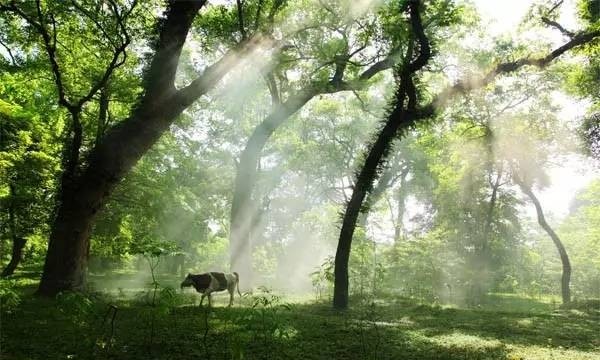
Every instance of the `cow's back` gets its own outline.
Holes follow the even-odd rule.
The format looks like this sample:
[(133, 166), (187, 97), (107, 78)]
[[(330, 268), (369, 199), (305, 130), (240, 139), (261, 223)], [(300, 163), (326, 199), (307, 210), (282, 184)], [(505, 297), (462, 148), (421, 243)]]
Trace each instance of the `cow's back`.
[(213, 290), (216, 291), (222, 291), (227, 289), (228, 287), (228, 282), (224, 273), (218, 272), (212, 272), (209, 274), (217, 280), (217, 288)]

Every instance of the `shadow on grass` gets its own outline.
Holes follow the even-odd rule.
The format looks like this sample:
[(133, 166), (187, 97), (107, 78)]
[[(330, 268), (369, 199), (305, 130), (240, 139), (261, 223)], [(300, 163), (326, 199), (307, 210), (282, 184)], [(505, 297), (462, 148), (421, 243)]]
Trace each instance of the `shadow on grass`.
[[(356, 306), (345, 312), (333, 311), (328, 304), (302, 303), (284, 307), (278, 302), (252, 307), (253, 301), (247, 297), (230, 309), (225, 307), (224, 296), (218, 296), (211, 310), (190, 304), (190, 293), (180, 297), (185, 303), (164, 308), (150, 306), (135, 300), (96, 297), (90, 303), (83, 299), (36, 299), (26, 295), (22, 304), (12, 312), (2, 314), (2, 331), (0, 335), (2, 359), (235, 359), (497, 359), (519, 359), (512, 354), (513, 346), (549, 349), (570, 349), (591, 358), (600, 357), (600, 318), (597, 314), (571, 310), (542, 311), (544, 304), (536, 304), (530, 299), (515, 299), (519, 302), (513, 307), (509, 298), (487, 306), (492, 309), (505, 308), (504, 311), (480, 309), (459, 309), (417, 304), (409, 300), (378, 301), (376, 305)], [(110, 304), (116, 304), (118, 308), (113, 324), (107, 311)], [(561, 358), (579, 359), (577, 354)], [(525, 312), (528, 307), (535, 311)]]

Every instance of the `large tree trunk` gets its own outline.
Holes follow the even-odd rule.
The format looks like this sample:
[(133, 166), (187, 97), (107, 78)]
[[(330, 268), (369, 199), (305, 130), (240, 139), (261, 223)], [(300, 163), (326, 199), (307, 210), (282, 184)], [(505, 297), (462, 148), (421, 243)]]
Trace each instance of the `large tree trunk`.
[(181, 50), (193, 19), (205, 1), (172, 1), (163, 24), (155, 54), (145, 78), (145, 92), (140, 104), (129, 119), (122, 122), (106, 134), (104, 138), (90, 153), (87, 167), (79, 174), (67, 173), (63, 174), (63, 182), (56, 216), (52, 228), (42, 277), (38, 290), (39, 295), (52, 296), (64, 290), (75, 290), (84, 288), (90, 233), (95, 217), (118, 182), (124, 177), (147, 150), (154, 144), (174, 120), (194, 99), (200, 89), (210, 88), (219, 78), (220, 73), (214, 70), (204, 79), (178, 91), (174, 87), (174, 79)]
[(561, 292), (563, 304), (567, 304), (571, 301), (570, 284), (571, 274), (572, 270), (569, 258), (566, 249), (558, 236), (546, 221), (541, 204), (533, 192), (530, 186), (529, 186), (520, 180), (515, 180), (523, 192), (528, 196), (535, 206), (539, 225), (544, 229), (553, 242), (556, 247), (560, 257), (562, 265)]
[(343, 220), (335, 258), (334, 275), (334, 293), (333, 304), (335, 308), (344, 309), (348, 307), (348, 290), (349, 286), (348, 275), (348, 266), (351, 248), (352, 238), (363, 202), (376, 175), (378, 167), (385, 155), (391, 143), (394, 139), (400, 126), (404, 128), (411, 123), (412, 116), (405, 113), (400, 116), (391, 116), (372, 147), (360, 172), (350, 200), (347, 205)]

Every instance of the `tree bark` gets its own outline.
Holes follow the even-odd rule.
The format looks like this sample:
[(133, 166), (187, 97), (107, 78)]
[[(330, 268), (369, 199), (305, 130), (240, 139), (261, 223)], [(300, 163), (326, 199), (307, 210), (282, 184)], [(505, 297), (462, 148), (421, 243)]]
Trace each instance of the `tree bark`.
[[(336, 253), (334, 271), (334, 289), (333, 306), (338, 309), (346, 309), (348, 305), (349, 289), (348, 268), (352, 239), (358, 216), (362, 208), (363, 201), (372, 188), (373, 183), (377, 176), (377, 172), (390, 149), (392, 141), (396, 138), (399, 131), (405, 130), (414, 124), (417, 98), (412, 76), (424, 66), (425, 66), (431, 55), (429, 43), (422, 26), (419, 11), (420, 1), (412, 1), (408, 3), (412, 29), (419, 42), (419, 56), (413, 61), (404, 65), (400, 73), (398, 88), (395, 95), (395, 105), (387, 118), (384, 126), (377, 136), (375, 141), (370, 148), (362, 168), (358, 175), (351, 198), (346, 207)], [(410, 61), (412, 54), (411, 45), (405, 58)]]
[(558, 236), (546, 221), (541, 204), (530, 187), (521, 180), (517, 179), (516, 182), (524, 193), (528, 196), (535, 206), (539, 225), (544, 229), (553, 242), (559, 254), (562, 265), (561, 289), (562, 301), (564, 305), (571, 301), (570, 282), (572, 270), (569, 258), (566, 249)]
[(52, 228), (43, 272), (38, 291), (39, 295), (52, 296), (64, 290), (78, 290), (84, 288), (90, 233), (95, 217), (116, 185), (148, 149), (152, 146), (175, 119), (199, 94), (212, 86), (222, 75), (224, 69), (207, 69), (203, 78), (178, 91), (174, 88), (174, 79), (181, 50), (194, 17), (206, 1), (171, 1), (166, 18), (160, 31), (159, 39), (155, 54), (145, 77), (144, 86), (145, 91), (139, 105), (128, 119), (122, 122), (107, 133), (101, 142), (91, 150), (86, 168), (82, 172), (63, 182), (56, 216)]
[[(368, 196), (366, 201), (370, 207), (374, 205), (381, 199), (385, 192), (389, 187), (393, 186), (393, 180), (395, 169), (391, 167), (386, 168), (373, 190)], [(368, 211), (364, 211), (359, 214), (358, 222), (358, 226), (365, 228), (367, 224), (368, 216)]]

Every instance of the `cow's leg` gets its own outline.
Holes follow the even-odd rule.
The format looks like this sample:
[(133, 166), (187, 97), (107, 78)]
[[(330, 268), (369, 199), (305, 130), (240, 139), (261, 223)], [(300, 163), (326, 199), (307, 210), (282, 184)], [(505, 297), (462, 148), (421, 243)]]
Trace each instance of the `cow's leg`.
[[(200, 306), (202, 306), (204, 299), (206, 295), (203, 293), (201, 297)], [(210, 297), (209, 300), (210, 302)]]
[(230, 308), (233, 304), (234, 298), (234, 290), (231, 286), (230, 288), (229, 286), (228, 291), (230, 295), (230, 299), (229, 306)]
[(212, 299), (210, 291), (207, 295), (208, 299), (208, 306), (211, 307), (212, 307)]

